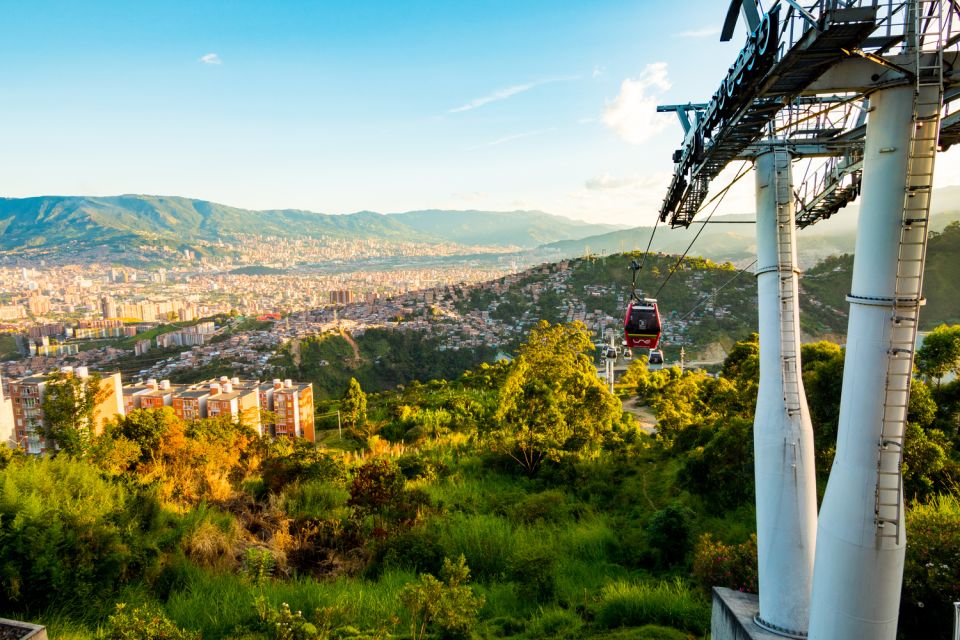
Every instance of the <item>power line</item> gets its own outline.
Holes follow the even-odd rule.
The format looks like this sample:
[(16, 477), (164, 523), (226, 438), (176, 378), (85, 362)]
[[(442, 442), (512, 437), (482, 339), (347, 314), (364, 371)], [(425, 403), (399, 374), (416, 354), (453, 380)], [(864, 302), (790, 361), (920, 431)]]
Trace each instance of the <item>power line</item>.
[(653, 297), (656, 299), (678, 269), (698, 238), (717, 210), (731, 188), (742, 178), (748, 173), (750, 168), (747, 162), (744, 162), (738, 175), (713, 198), (702, 207), (701, 210), (717, 199), (717, 201), (706, 220), (701, 226), (686, 249), (669, 272)]
[(756, 259), (745, 267), (741, 269), (731, 278), (716, 289), (714, 293), (703, 299), (699, 302), (683, 316), (678, 319), (678, 321), (683, 321), (691, 315), (708, 301), (715, 299), (718, 294), (727, 286), (735, 281), (744, 273), (756, 264), (757, 260)]
[(648, 240), (648, 243), (641, 261), (638, 271), (643, 269), (651, 248), (653, 240), (659, 224), (660, 220), (659, 216), (657, 216), (654, 227)]

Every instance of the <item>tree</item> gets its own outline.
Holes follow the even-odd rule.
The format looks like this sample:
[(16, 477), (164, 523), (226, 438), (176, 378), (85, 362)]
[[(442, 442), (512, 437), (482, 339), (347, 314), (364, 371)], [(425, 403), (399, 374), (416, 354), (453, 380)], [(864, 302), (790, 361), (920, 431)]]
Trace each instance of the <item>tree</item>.
[(105, 394), (101, 386), (101, 377), (96, 374), (85, 377), (63, 372), (55, 372), (48, 377), (41, 406), (43, 413), (44, 434), (48, 441), (54, 441), (60, 450), (68, 454), (84, 457), (90, 450), (96, 430), (95, 411)]
[(560, 459), (564, 454), (575, 453), (600, 444), (602, 433), (610, 430), (622, 412), (619, 400), (609, 392), (597, 375), (596, 369), (587, 354), (594, 349), (588, 334), (581, 323), (555, 325), (542, 320), (531, 332), (527, 342), (522, 345), (500, 390), (499, 404), (492, 427), (486, 435), (492, 449), (509, 455), (532, 477), (545, 459)]
[(347, 428), (357, 430), (365, 426), (367, 421), (367, 398), (356, 378), (351, 377), (348, 387), (342, 398), (340, 411), (343, 422)]
[(960, 325), (940, 325), (924, 337), (922, 346), (916, 352), (916, 365), (921, 374), (930, 378), (936, 379), (938, 386), (942, 377), (951, 372), (960, 375)]

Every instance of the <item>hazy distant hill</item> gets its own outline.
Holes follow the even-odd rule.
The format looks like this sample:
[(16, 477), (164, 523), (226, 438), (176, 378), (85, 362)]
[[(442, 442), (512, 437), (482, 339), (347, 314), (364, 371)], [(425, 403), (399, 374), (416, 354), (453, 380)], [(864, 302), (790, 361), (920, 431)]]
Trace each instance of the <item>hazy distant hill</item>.
[(253, 211), (190, 198), (137, 195), (105, 197), (78, 197), (48, 196), (20, 199), (0, 198), (0, 249), (9, 250), (29, 247), (58, 246), (73, 242), (80, 246), (122, 242), (163, 242), (182, 247), (201, 240), (212, 241), (242, 233), (291, 237), (300, 235), (374, 239), (423, 243), (454, 242), (463, 244), (532, 247), (542, 243), (594, 234), (617, 228), (611, 225), (593, 225), (539, 212), (428, 211), (386, 215), (367, 211), (342, 215), (332, 215), (300, 210)]
[(426, 210), (391, 215), (404, 224), (420, 231), (438, 236), (461, 244), (532, 247), (560, 240), (570, 240), (621, 229), (623, 225), (592, 224), (538, 211), (518, 211), (502, 212)]
[[(828, 257), (853, 251), (859, 210), (855, 203), (830, 219), (809, 227), (798, 234), (798, 249), (801, 268), (807, 268)], [(690, 253), (719, 261), (752, 259), (756, 256), (755, 226), (751, 224), (726, 224), (731, 221), (754, 221), (755, 215), (742, 214), (715, 218), (723, 223), (707, 224)], [(583, 255), (587, 252), (605, 254), (645, 248), (653, 227), (645, 226), (546, 244), (541, 248), (552, 253), (567, 256)], [(960, 220), (960, 187), (947, 187), (933, 191), (931, 230), (939, 231), (955, 220)], [(700, 228), (700, 224), (694, 223), (687, 229), (671, 229), (665, 225), (658, 227), (651, 250), (667, 253), (683, 253)]]

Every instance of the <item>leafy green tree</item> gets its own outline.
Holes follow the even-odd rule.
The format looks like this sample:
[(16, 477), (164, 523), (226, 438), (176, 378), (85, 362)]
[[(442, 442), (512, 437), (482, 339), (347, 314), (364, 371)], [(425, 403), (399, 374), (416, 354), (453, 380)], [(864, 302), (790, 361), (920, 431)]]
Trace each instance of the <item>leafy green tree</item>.
[(105, 393), (101, 386), (101, 376), (94, 374), (84, 378), (71, 373), (57, 372), (48, 376), (41, 405), (43, 412), (43, 425), (45, 437), (49, 440), (55, 442), (60, 451), (77, 456), (85, 456), (91, 449), (96, 431), (95, 410)]
[(367, 398), (356, 378), (351, 378), (348, 387), (343, 396), (340, 404), (341, 417), (345, 426), (349, 429), (356, 430), (361, 429), (366, 425), (367, 419)]
[(468, 586), (470, 571), (462, 554), (456, 562), (452, 562), (449, 558), (445, 559), (440, 581), (430, 574), (421, 575), (420, 582), (406, 585), (401, 594), (401, 601), (411, 614), (411, 637), (415, 640), (422, 640), (428, 637), (428, 630), (437, 629), (446, 637), (466, 638), (475, 624), (479, 611), (486, 599), (481, 595), (474, 594), (472, 588)]
[(915, 499), (923, 500), (941, 490), (949, 490), (949, 480), (944, 477), (944, 471), (948, 468), (950, 444), (944, 433), (935, 429), (925, 432), (919, 425), (908, 422), (906, 426), (902, 473), (906, 496)]
[(825, 473), (829, 470), (835, 453), (844, 364), (844, 352), (839, 345), (825, 341), (815, 342), (801, 346), (802, 371), (804, 386), (808, 400), (814, 436), (816, 468)]
[(960, 325), (939, 325), (924, 338), (922, 346), (916, 352), (916, 366), (922, 375), (936, 380), (938, 385), (943, 376), (951, 372), (960, 375)]
[(535, 474), (545, 459), (560, 459), (565, 454), (578, 452), (600, 445), (602, 434), (610, 430), (622, 412), (620, 403), (600, 380), (588, 354), (594, 349), (589, 336), (581, 323), (554, 325), (542, 320), (531, 332), (528, 341), (520, 347), (519, 356), (510, 364), (510, 371), (500, 390), (499, 404), (492, 427), (486, 435), (492, 449), (509, 455), (531, 476)]
[(109, 433), (113, 438), (122, 437), (136, 444), (141, 449), (141, 458), (145, 461), (155, 459), (159, 451), (164, 436), (172, 429), (177, 426), (182, 426), (181, 421), (170, 407), (149, 410), (137, 409), (126, 415), (117, 419), (115, 423), (108, 428)]

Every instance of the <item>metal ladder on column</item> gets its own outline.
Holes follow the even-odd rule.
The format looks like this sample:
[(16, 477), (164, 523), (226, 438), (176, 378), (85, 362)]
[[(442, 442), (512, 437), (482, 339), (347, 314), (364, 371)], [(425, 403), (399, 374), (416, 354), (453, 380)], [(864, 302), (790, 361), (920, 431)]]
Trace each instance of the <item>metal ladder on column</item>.
[(942, 50), (942, 0), (916, 0), (913, 20), (920, 45), (915, 52), (916, 83), (913, 116), (913, 129), (908, 158), (894, 300), (892, 311), (881, 429), (878, 448), (875, 506), (878, 545), (888, 538), (900, 543), (902, 539), (903, 480), (901, 470), (914, 354), (922, 296), (923, 274), (928, 236), (930, 200), (943, 99)]
[(776, 197), (777, 219), (778, 284), (780, 305), (780, 340), (781, 368), (784, 402), (788, 416), (798, 415), (800, 410), (800, 396), (798, 358), (797, 348), (798, 340), (796, 321), (796, 290), (794, 286), (795, 270), (795, 255), (793, 242), (794, 220), (790, 207), (794, 197), (789, 178), (789, 169), (792, 158), (784, 144), (774, 146), (773, 154), (776, 176)]

